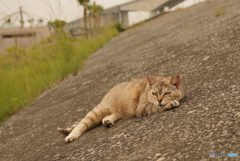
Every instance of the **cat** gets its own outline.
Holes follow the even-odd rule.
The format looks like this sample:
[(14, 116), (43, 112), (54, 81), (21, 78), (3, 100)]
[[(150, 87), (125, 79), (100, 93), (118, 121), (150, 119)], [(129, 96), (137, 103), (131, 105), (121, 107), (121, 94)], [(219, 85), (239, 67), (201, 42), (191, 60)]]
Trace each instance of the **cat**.
[(167, 109), (171, 109), (173, 107), (177, 107), (180, 105), (179, 102), (184, 96), (183, 88), (180, 85), (180, 78), (178, 75), (170, 77), (166, 77), (152, 76), (150, 75), (141, 79), (134, 79), (128, 82), (124, 82), (116, 85), (107, 93), (99, 104), (91, 111), (79, 122), (77, 122), (70, 127), (65, 129), (59, 128), (58, 127), (58, 131), (63, 134), (68, 135), (65, 139), (66, 142), (70, 142), (75, 140), (79, 137), (86, 131), (102, 123), (104, 125), (108, 128), (112, 127), (114, 124), (114, 122), (122, 118), (134, 116), (138, 116), (139, 117), (143, 116), (150, 115), (159, 111), (163, 111)]

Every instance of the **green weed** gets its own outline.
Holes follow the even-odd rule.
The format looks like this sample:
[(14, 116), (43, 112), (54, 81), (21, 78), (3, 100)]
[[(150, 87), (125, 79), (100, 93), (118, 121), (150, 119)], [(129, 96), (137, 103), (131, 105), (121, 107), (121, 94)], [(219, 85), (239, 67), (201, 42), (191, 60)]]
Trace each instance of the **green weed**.
[(9, 116), (28, 104), (39, 96), (43, 90), (50, 88), (55, 83), (65, 78), (70, 74), (76, 74), (90, 54), (100, 48), (105, 44), (110, 41), (110, 39), (119, 33), (115, 27), (101, 29), (102, 32), (94, 37), (89, 39), (81, 38), (76, 39), (67, 37), (66, 34), (58, 34), (58, 35), (44, 40), (40, 43), (35, 45), (28, 49), (21, 49), (14, 47), (7, 49), (9, 54), (4, 55), (0, 55), (0, 104), (0, 122), (6, 120)]
[(215, 8), (214, 9), (214, 13), (216, 17), (223, 15), (225, 12), (225, 7), (223, 6), (219, 6)]

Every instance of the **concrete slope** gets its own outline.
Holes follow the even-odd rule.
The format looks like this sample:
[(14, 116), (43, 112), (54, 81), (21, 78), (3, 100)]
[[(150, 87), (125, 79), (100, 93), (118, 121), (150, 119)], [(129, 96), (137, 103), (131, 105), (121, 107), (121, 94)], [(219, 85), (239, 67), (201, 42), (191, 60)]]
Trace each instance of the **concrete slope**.
[[(9, 161), (24, 160), (28, 161), (51, 160), (129, 160), (210, 160), (210, 152), (221, 153), (238, 153), (240, 149), (240, 107), (240, 9), (240, 0), (235, 0), (211, 0), (211, 3), (201, 3), (193, 7), (164, 15), (135, 28), (122, 33), (105, 46), (94, 53), (86, 62), (83, 69), (75, 76), (58, 83), (55, 87), (47, 91), (30, 105), (13, 116), (0, 126), (0, 160)], [(113, 128), (107, 129), (101, 125), (87, 132), (77, 140), (68, 144), (64, 142), (64, 137), (57, 132), (57, 127), (66, 127), (83, 118), (95, 105), (99, 103), (108, 90), (120, 82), (130, 80), (131, 78), (147, 76), (147, 74), (168, 76), (180, 74), (182, 85), (186, 92), (186, 97), (182, 100), (179, 108), (141, 118), (136, 117), (117, 121)], [(215, 13), (222, 5), (224, 14), (216, 18)]]

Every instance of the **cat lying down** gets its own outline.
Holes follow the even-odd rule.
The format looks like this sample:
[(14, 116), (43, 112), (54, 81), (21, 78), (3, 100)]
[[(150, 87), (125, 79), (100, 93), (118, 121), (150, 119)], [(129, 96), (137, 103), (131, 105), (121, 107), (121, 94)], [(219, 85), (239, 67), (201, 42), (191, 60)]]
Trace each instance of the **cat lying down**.
[(91, 111), (79, 122), (66, 129), (58, 128), (58, 131), (63, 134), (68, 135), (65, 139), (66, 142), (70, 142), (75, 140), (82, 135), (85, 131), (90, 129), (102, 123), (104, 125), (109, 128), (113, 126), (114, 122), (122, 118), (136, 116), (143, 116), (150, 115), (159, 111), (163, 111), (167, 109), (171, 109), (173, 107), (177, 107), (180, 105), (179, 102), (184, 96), (183, 90), (180, 84), (180, 78), (177, 74), (176, 76), (168, 77), (150, 76), (140, 79), (134, 79), (130, 81), (121, 83), (115, 86), (107, 93), (99, 104)]

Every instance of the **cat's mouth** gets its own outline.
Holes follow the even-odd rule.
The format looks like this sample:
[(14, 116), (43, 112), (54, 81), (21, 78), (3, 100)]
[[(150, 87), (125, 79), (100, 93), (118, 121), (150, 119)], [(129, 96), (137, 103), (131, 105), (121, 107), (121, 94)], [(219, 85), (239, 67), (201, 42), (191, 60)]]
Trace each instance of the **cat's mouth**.
[(161, 107), (166, 105), (167, 103), (162, 101), (162, 102), (159, 103), (157, 100), (155, 103), (154, 101), (154, 105), (158, 107), (158, 108), (162, 108)]

